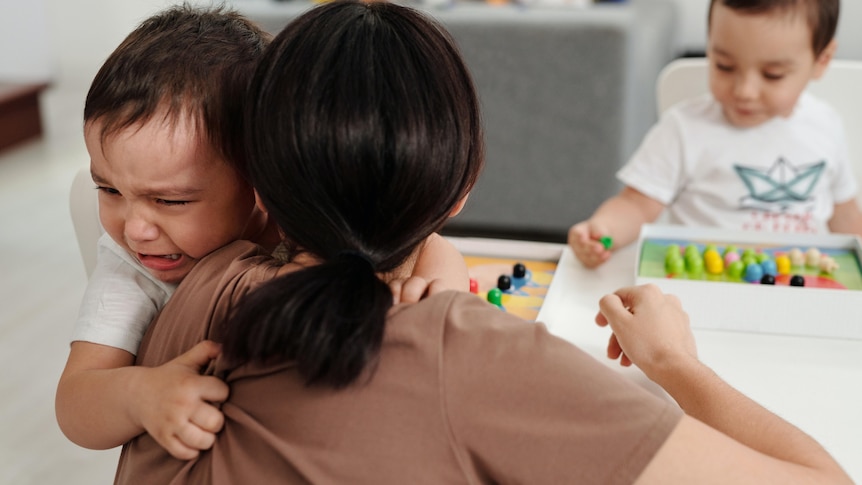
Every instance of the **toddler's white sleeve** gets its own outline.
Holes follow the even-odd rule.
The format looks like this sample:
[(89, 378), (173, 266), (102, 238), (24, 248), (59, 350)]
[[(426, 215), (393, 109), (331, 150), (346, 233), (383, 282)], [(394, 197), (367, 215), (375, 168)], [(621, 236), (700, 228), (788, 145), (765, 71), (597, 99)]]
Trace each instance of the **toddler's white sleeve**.
[(831, 189), (833, 198), (836, 203), (842, 203), (857, 197), (859, 188), (857, 184), (860, 174), (855, 173), (851, 161), (846, 138), (846, 133), (843, 123), (836, 113), (837, 124), (838, 126), (834, 131), (833, 136), (837, 138), (838, 157), (835, 169), (837, 174), (832, 180)]
[(660, 121), (649, 130), (641, 144), (630, 159), (617, 173), (617, 177), (622, 183), (667, 206), (673, 202), (682, 183), (684, 151), (683, 134), (680, 128), (678, 121), (672, 112), (668, 112)]
[(151, 321), (165, 304), (175, 288), (175, 285), (169, 285), (154, 278), (107, 234), (103, 234), (99, 241), (96, 266), (90, 278), (82, 301), (71, 341), (84, 341), (118, 348), (136, 354), (142, 339)]

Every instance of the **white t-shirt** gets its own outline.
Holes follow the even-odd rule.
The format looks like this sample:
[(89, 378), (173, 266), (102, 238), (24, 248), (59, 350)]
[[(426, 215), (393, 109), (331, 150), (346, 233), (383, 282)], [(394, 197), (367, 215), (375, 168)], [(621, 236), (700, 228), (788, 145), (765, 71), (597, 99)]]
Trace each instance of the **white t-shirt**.
[(85, 292), (71, 341), (84, 341), (119, 348), (135, 354), (150, 323), (172, 294), (176, 286), (156, 279), (106, 233), (99, 238), (97, 261)]
[(790, 118), (777, 117), (753, 128), (738, 128), (727, 122), (718, 104), (710, 94), (682, 102), (669, 109), (649, 132), (631, 159), (616, 175), (623, 183), (666, 205), (671, 223), (769, 232), (826, 233), (835, 204), (854, 199), (857, 188), (850, 164), (843, 125), (837, 111), (808, 93), (803, 93)]

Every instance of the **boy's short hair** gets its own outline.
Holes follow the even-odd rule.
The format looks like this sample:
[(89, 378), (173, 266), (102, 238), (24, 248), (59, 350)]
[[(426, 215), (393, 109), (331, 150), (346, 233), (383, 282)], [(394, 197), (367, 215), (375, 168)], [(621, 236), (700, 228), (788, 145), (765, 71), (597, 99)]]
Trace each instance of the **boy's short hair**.
[(110, 55), (95, 77), (87, 95), (84, 112), (84, 123), (99, 121), (102, 125), (102, 139), (130, 126), (148, 121), (163, 110), (165, 121), (172, 123), (187, 115), (194, 124), (197, 131), (217, 152), (244, 175), (242, 140), (243, 103), (251, 77), (271, 37), (236, 11), (221, 7), (205, 9), (192, 7), (188, 4), (167, 9), (143, 21)]
[(803, 8), (812, 34), (812, 47), (815, 57), (819, 56), (832, 40), (836, 32), (840, 7), (840, 0), (711, 0), (708, 12), (708, 25), (711, 25), (711, 21), (713, 6), (717, 3), (736, 11), (751, 14), (757, 14), (774, 11), (785, 11), (790, 12)]

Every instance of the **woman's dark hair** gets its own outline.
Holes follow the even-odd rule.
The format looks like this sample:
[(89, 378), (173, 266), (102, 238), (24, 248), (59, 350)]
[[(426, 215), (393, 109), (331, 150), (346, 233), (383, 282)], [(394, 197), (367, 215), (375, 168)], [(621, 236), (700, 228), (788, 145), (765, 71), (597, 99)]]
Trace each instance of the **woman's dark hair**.
[(708, 26), (711, 25), (712, 12), (715, 4), (720, 4), (732, 10), (746, 14), (759, 14), (777, 11), (804, 14), (812, 35), (812, 42), (811, 46), (815, 57), (819, 56), (833, 39), (837, 28), (840, 8), (840, 0), (710, 0), (708, 12)]
[(130, 126), (148, 121), (163, 109), (166, 120), (176, 122), (181, 116), (189, 116), (195, 124), (198, 135), (244, 175), (242, 138), (243, 100), (256, 67), (271, 37), (237, 12), (224, 7), (200, 8), (184, 4), (167, 9), (143, 21), (111, 54), (96, 75), (87, 94), (84, 111), (84, 122), (101, 121), (102, 139)]
[(293, 244), (320, 259), (323, 263), (270, 281), (242, 300), (224, 335), (224, 356), (236, 362), (294, 361), (306, 382), (339, 388), (351, 384), (375, 363), (382, 342), (387, 311), (392, 305), (391, 291), (375, 274), (391, 272), (407, 261), (430, 234), (440, 229), (460, 200), (470, 192), (483, 163), (483, 144), (477, 96), (469, 72), (451, 38), (439, 24), (411, 8), (383, 2), (364, 3), (339, 1), (318, 6), (290, 23), (273, 41), (253, 78), (246, 114), (246, 141), (251, 179), (270, 215)]

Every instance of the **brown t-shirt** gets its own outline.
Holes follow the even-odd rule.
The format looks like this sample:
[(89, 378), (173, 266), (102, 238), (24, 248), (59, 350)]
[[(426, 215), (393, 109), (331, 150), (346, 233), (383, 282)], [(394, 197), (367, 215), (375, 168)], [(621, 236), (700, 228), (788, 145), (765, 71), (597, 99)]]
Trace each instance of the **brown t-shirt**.
[[(631, 483), (639, 475), (680, 419), (680, 408), (653, 395), (565, 341), (551, 335), (542, 324), (527, 322), (505, 313), (469, 293), (444, 292), (415, 304), (396, 305), (390, 312), (379, 362), (370, 379), (342, 390), (305, 386), (292, 364), (223, 368), (220, 362), (207, 371), (224, 376), (232, 392), (222, 407), (226, 422), (212, 449), (189, 462), (173, 459), (146, 433), (123, 446), (116, 483), (366, 483), (371, 484), (532, 483)], [(246, 292), (273, 277), (278, 266), (249, 243), (235, 243), (202, 260), (186, 278), (147, 333), (138, 356), (138, 364), (152, 366), (171, 360), (204, 338), (218, 339), (224, 317)]]

